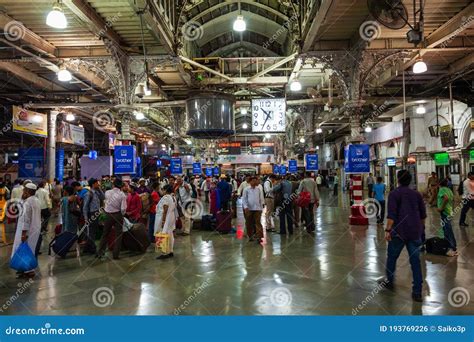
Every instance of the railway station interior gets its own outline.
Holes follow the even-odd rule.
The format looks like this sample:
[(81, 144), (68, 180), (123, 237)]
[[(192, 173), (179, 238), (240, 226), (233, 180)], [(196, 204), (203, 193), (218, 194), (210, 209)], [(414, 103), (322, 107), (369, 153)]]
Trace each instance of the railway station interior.
[(0, 315), (474, 315), (474, 197), (474, 2), (467, 0), (0, 0)]

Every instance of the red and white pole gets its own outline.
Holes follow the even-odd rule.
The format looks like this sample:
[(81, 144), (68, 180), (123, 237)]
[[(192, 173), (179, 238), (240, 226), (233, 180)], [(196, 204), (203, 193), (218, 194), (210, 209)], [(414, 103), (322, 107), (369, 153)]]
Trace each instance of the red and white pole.
[(352, 177), (353, 184), (352, 188), (353, 194), (353, 204), (351, 207), (351, 214), (349, 220), (350, 225), (368, 225), (369, 221), (367, 215), (364, 215), (365, 211), (365, 208), (363, 204), (363, 197), (362, 178), (362, 174), (353, 174)]

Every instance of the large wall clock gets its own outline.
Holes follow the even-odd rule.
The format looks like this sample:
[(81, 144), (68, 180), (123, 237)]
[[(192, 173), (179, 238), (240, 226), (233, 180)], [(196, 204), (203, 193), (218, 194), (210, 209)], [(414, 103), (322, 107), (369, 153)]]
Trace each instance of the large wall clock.
[(252, 132), (260, 133), (275, 132), (285, 132), (286, 128), (286, 100), (283, 98), (269, 98), (267, 99), (252, 99)]

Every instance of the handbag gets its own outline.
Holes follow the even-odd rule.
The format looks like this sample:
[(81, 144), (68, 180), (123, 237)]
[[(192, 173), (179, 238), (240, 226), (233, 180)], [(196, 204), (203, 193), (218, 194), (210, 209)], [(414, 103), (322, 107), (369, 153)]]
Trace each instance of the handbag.
[(169, 234), (160, 232), (162, 233), (157, 233), (155, 236), (155, 251), (158, 252), (160, 251), (160, 249), (163, 254), (169, 254), (171, 251), (171, 247), (170, 242), (171, 242)]

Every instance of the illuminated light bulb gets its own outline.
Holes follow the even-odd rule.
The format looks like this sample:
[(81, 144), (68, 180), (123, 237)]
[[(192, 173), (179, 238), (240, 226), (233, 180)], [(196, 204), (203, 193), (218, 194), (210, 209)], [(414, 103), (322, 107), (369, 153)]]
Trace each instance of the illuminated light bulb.
[(149, 141), (147, 142), (149, 146), (153, 145), (154, 141), (153, 143), (153, 140), (149, 139), (151, 140), (147, 140)]
[(317, 128), (316, 131), (317, 134), (321, 134), (322, 133), (322, 129), (321, 128)]
[(366, 126), (368, 127), (365, 127), (365, 132), (368, 133), (372, 132), (372, 128), (370, 126)]
[(69, 121), (73, 121), (75, 120), (75, 116), (71, 113), (68, 113), (66, 116), (66, 120)]
[(70, 72), (66, 69), (65, 68), (61, 68), (57, 73), (57, 77), (59, 81), (63, 82), (67, 82), (72, 80), (72, 76)]
[(51, 27), (59, 29), (62, 29), (67, 28), (68, 23), (67, 20), (66, 16), (64, 14), (59, 2), (58, 3), (54, 5), (52, 10), (48, 13), (46, 20), (46, 24)]
[(238, 32), (242, 32), (246, 30), (246, 23), (242, 15), (238, 15), (236, 19), (233, 24), (233, 30)]
[(420, 74), (426, 72), (428, 69), (426, 63), (421, 59), (419, 59), (413, 66), (413, 73), (418, 74)]
[(298, 80), (294, 80), (290, 85), (290, 90), (293, 91), (301, 91), (302, 87), (302, 85)]
[(242, 126), (242, 127), (244, 130), (248, 129), (248, 124), (246, 123), (245, 122)]
[(420, 105), (420, 106), (416, 108), (416, 114), (425, 114), (426, 112), (426, 108), (422, 105)]

